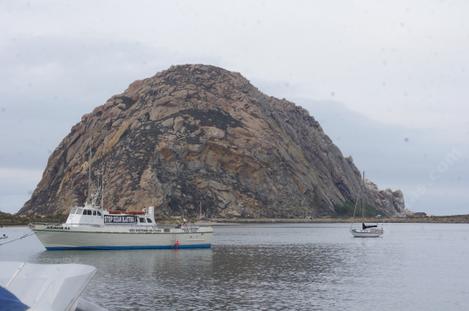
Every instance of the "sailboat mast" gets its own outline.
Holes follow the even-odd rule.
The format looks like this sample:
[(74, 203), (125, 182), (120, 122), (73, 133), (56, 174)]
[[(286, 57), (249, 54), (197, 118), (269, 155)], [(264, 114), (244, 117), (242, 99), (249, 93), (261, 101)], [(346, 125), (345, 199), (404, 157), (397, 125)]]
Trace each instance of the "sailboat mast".
[[(362, 174), (362, 178), (361, 187), (362, 197), (363, 197), (364, 193), (365, 185), (365, 171), (363, 171)], [(363, 198), (362, 199), (361, 197), (361, 203), (362, 217), (364, 220), (365, 216), (365, 211), (364, 202)]]

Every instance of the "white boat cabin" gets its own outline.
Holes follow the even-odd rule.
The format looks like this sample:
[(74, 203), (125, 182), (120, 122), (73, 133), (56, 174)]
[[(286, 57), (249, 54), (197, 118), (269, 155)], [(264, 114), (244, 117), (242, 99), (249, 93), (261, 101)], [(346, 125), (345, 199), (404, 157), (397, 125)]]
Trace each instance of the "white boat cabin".
[(66, 225), (91, 225), (96, 226), (113, 225), (148, 226), (155, 226), (156, 224), (154, 217), (154, 208), (153, 206), (146, 208), (141, 212), (135, 211), (109, 211), (94, 205), (89, 204), (85, 204), (85, 206), (72, 208), (66, 221)]

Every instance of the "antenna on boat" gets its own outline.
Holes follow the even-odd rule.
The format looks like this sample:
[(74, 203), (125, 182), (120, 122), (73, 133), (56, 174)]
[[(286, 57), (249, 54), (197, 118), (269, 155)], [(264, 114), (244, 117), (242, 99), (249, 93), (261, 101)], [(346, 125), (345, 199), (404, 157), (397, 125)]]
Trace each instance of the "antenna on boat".
[(104, 184), (105, 184), (104, 180), (106, 165), (106, 163), (104, 163), (103, 170), (101, 178), (101, 197), (100, 208), (103, 209), (104, 209)]
[(202, 219), (202, 212), (201, 201), (199, 201), (199, 220)]
[(88, 203), (91, 203), (91, 181), (92, 177), (91, 176), (91, 164), (92, 150), (90, 146), (89, 150), (88, 167), (88, 190), (87, 199)]

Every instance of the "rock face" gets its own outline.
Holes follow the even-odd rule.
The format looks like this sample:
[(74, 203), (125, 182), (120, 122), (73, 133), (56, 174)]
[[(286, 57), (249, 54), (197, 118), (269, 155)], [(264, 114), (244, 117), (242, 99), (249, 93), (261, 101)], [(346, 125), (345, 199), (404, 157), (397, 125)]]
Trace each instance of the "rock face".
[[(202, 65), (182, 65), (173, 67), (150, 78), (133, 82), (124, 93), (112, 97), (103, 105), (86, 115), (75, 125), (50, 157), (42, 178), (32, 196), (19, 213), (45, 215), (68, 212), (74, 204), (83, 204), (88, 195), (88, 168), (91, 163), (93, 180), (104, 180), (103, 207), (110, 209), (140, 209), (154, 204), (159, 216), (182, 215), (193, 216), (201, 213), (207, 217), (296, 217), (330, 215), (349, 212), (360, 192), (376, 213), (394, 215), (404, 211), (403, 194), (399, 191), (381, 191), (370, 182), (361, 188), (360, 175), (351, 158), (344, 158), (340, 151), (325, 134), (317, 121), (304, 109), (286, 100), (280, 100), (263, 94), (240, 75), (217, 67)], [(97, 188), (93, 184), (90, 193)]]

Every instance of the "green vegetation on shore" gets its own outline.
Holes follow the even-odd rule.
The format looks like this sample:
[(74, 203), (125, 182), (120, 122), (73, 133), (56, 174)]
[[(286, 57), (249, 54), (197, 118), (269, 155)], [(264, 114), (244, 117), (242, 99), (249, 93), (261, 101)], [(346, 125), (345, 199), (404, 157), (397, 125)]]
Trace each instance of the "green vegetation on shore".
[(62, 215), (54, 215), (46, 217), (34, 216), (33, 217), (29, 216), (18, 216), (18, 215), (0, 212), (0, 226), (16, 226), (27, 225), (30, 223), (36, 222), (57, 223), (61, 223), (66, 220), (66, 216)]
[[(335, 206), (335, 212), (337, 213), (337, 217), (341, 218), (346, 217), (352, 217), (353, 215), (354, 210), (355, 206), (355, 203), (350, 201), (345, 201), (344, 203)], [(356, 216), (361, 216), (362, 214), (366, 217), (375, 217), (379, 215), (380, 213), (375, 207), (368, 204), (365, 204), (360, 211), (360, 215), (357, 214)]]

